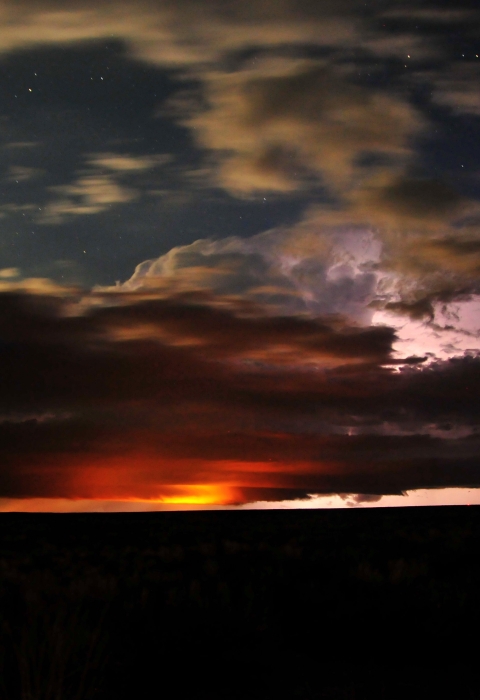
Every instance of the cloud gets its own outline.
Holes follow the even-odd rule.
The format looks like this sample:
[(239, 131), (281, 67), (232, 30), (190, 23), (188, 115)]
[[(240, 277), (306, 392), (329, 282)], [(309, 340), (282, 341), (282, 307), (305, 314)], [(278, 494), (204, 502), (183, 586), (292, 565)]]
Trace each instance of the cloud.
[(245, 239), (234, 237), (212, 241), (208, 239), (199, 240), (190, 245), (177, 247), (155, 260), (146, 261), (137, 267), (133, 276), (121, 286), (123, 290), (157, 294), (166, 293), (204, 290), (213, 291), (219, 298), (228, 297), (260, 304), (272, 314), (304, 314), (317, 316), (324, 314), (341, 314), (359, 322), (367, 322), (371, 315), (367, 305), (375, 296), (376, 278), (374, 268), (379, 259), (380, 246), (369, 230), (330, 230), (306, 223), (303, 230), (301, 225), (288, 229), (273, 230)]
[(29, 295), (50, 296), (68, 296), (72, 294), (72, 287), (63, 286), (48, 278), (21, 278), (20, 271), (16, 268), (4, 268), (0, 273), (0, 293), (25, 293)]
[[(72, 217), (96, 214), (109, 209), (113, 206), (130, 203), (140, 198), (141, 192), (129, 184), (140, 175), (163, 165), (170, 160), (170, 156), (166, 154), (136, 156), (128, 154), (109, 153), (90, 153), (85, 159), (87, 167), (79, 172), (79, 176), (72, 184), (50, 187), (49, 191), (56, 194), (56, 198), (47, 202), (37, 219), (39, 223), (48, 224), (54, 224), (66, 222)], [(123, 182), (127, 178), (128, 184)]]
[(76, 181), (69, 185), (63, 185), (50, 188), (51, 191), (59, 195), (57, 199), (47, 202), (38, 218), (39, 223), (50, 224), (62, 223), (72, 217), (99, 213), (115, 205), (128, 203), (136, 199), (140, 195), (136, 191), (119, 184), (111, 176), (102, 174), (81, 175)]
[[(183, 122), (189, 126), (198, 145), (212, 152), (219, 165), (213, 181), (241, 197), (266, 190), (283, 193), (298, 190), (319, 182), (343, 195), (364, 173), (359, 163), (364, 156), (381, 156), (397, 168), (412, 157), (413, 139), (427, 127), (427, 119), (414, 107), (404, 90), (374, 88), (358, 78), (352, 57), (357, 50), (365, 58), (398, 58), (403, 51), (421, 51), (412, 32), (393, 33), (379, 28), (377, 11), (360, 12), (357, 4), (349, 0), (321, 3), (259, 0), (240, 4), (211, 1), (203, 3), (201, 17), (191, 0), (124, 3), (113, 8), (110, 3), (81, 1), (64, 6), (59, 1), (40, 3), (30, 1), (18, 3), (3, 2), (4, 19), (0, 26), (0, 42), (5, 52), (31, 46), (61, 44), (114, 37), (124, 42), (131, 56), (167, 68), (178, 68), (200, 91), (204, 109), (195, 109)], [(121, 155), (100, 154), (93, 159), (111, 173), (141, 170), (147, 163), (143, 156), (120, 161)], [(78, 211), (78, 205), (61, 201), (51, 214), (60, 217)], [(326, 56), (321, 60), (303, 58), (319, 48)], [(242, 57), (252, 50), (258, 53), (250, 60)], [(432, 43), (423, 36), (422, 50)], [(84, 204), (83, 213), (95, 211)]]
[[(417, 255), (419, 259), (423, 259), (423, 268), (443, 269), (451, 274), (464, 275), (464, 283), (468, 284), (469, 278), (477, 281), (480, 270), (480, 256), (479, 241), (477, 237), (473, 239), (461, 231), (459, 233), (450, 231), (445, 236), (424, 241), (419, 247)], [(461, 291), (463, 285), (459, 285)]]
[[(110, 351), (119, 352), (119, 364), (135, 362), (130, 350), (137, 347), (140, 354), (164, 356), (165, 363), (176, 356), (192, 362), (192, 372), (197, 362), (206, 372), (212, 363), (234, 364), (240, 372), (256, 366), (267, 367), (322, 367), (357, 363), (388, 362), (393, 333), (387, 327), (364, 328), (351, 326), (341, 318), (311, 319), (265, 315), (260, 308), (250, 308), (247, 316), (243, 305), (220, 308), (207, 295), (175, 295), (165, 299), (139, 299), (137, 294), (121, 295), (119, 299), (94, 295), (83, 314), (79, 315), (75, 300), (52, 295), (15, 294), (13, 290), (2, 298), (3, 318), (0, 324), (1, 339), (10, 347), (19, 342), (24, 343), (26, 354), (30, 347), (41, 349), (47, 361), (51, 354), (78, 345), (81, 349), (70, 358), (73, 363), (86, 361), (89, 355), (103, 366), (103, 360)], [(53, 364), (50, 368), (51, 379), (44, 388), (45, 394), (60, 395), (64, 386), (62, 377)], [(134, 376), (137, 371), (132, 367), (133, 374), (126, 375), (133, 384), (112, 386), (114, 393), (126, 391), (125, 397), (135, 396), (136, 389)], [(9, 379), (11, 387), (18, 386), (11, 400), (28, 381), (25, 373), (24, 379)], [(97, 391), (102, 392), (100, 379)], [(89, 374), (85, 367), (81, 374)], [(85, 387), (89, 382), (84, 375)], [(98, 355), (91, 348), (100, 350)]]
[(192, 115), (186, 122), (192, 129), (200, 146), (219, 152), (220, 160), (218, 178), (221, 185), (234, 192), (247, 194), (256, 190), (271, 190), (286, 191), (301, 187), (307, 175), (314, 174), (330, 186), (343, 188), (350, 185), (353, 177), (359, 174), (358, 159), (364, 154), (384, 155), (401, 162), (410, 155), (410, 139), (424, 127), (423, 119), (408, 103), (395, 96), (356, 84), (346, 79), (338, 68), (324, 63), (279, 60), (265, 62), (252, 69), (225, 74), (212, 74), (206, 78), (208, 108), (204, 112)]
[[(132, 55), (155, 64), (177, 67), (196, 67), (223, 61), (227, 54), (239, 54), (246, 49), (263, 47), (274, 49), (289, 46), (332, 47), (346, 51), (365, 44), (365, 33), (372, 41), (386, 34), (378, 29), (379, 22), (404, 19), (407, 23), (438, 24), (473, 22), (479, 14), (469, 8), (425, 8), (413, 2), (407, 10), (402, 4), (393, 2), (365, 10), (352, 0), (325, 0), (321, 3), (313, 3), (309, 0), (284, 0), (274, 3), (269, 0), (247, 0), (241, 4), (216, 0), (208, 0), (202, 4), (202, 14), (198, 13), (197, 4), (191, 0), (145, 0), (138, 2), (127, 1), (114, 7), (106, 1), (77, 0), (66, 5), (58, 0), (27, 0), (13, 2), (2, 0), (3, 22), (0, 26), (1, 49), (7, 53), (30, 46), (69, 43), (114, 37), (125, 41)], [(415, 38), (407, 25), (403, 33), (409, 39)], [(379, 52), (389, 55), (389, 50), (384, 48)], [(390, 33), (392, 44), (396, 38)]]
[[(442, 53), (434, 43), (427, 40), (425, 34), (419, 34), (416, 26), (413, 32), (411, 27), (401, 32), (390, 32), (383, 34), (376, 31), (366, 31), (360, 43), (362, 48), (373, 55), (370, 65), (372, 71), (375, 66), (375, 61), (379, 58), (400, 61), (403, 67), (410, 68), (417, 63), (423, 64), (427, 61), (435, 61), (441, 59)], [(359, 68), (352, 63), (352, 72)]]
[[(477, 330), (468, 320), (474, 312), (468, 310), (480, 293), (476, 240), (464, 240), (454, 228), (444, 224), (436, 208), (436, 200), (445, 200), (437, 207), (442, 211), (457, 211), (463, 207), (462, 199), (439, 182), (411, 179), (393, 183), (390, 206), (374, 208), (377, 217), (375, 229), (360, 224), (362, 218), (360, 206), (350, 226), (332, 222), (324, 209), (312, 209), (305, 219), (289, 228), (272, 230), (246, 239), (232, 237), (215, 241), (206, 239), (172, 249), (168, 254), (140, 264), (132, 277), (112, 291), (140, 294), (144, 298), (168, 298), (172, 293), (206, 299), (218, 308), (243, 310), (244, 315), (255, 314), (256, 304), (270, 317), (284, 315), (311, 319), (328, 315), (341, 315), (355, 325), (384, 324), (395, 329), (394, 358), (459, 355), (478, 346)], [(458, 316), (460, 322), (451, 321)]]
[(383, 242), (392, 244), (394, 235), (399, 234), (403, 236), (402, 241), (409, 238), (420, 238), (424, 242), (430, 240), (438, 240), (447, 236), (460, 239), (475, 235), (477, 222), (480, 212), (478, 203), (460, 194), (452, 184), (439, 178), (412, 175), (401, 169), (390, 171), (384, 169), (374, 173), (369, 173), (345, 194), (340, 204), (334, 205), (318, 205), (307, 211), (305, 218), (311, 222), (315, 221), (323, 227), (342, 227), (353, 226), (374, 229)]
[[(444, 15), (459, 21), (471, 16), (460, 6), (453, 15), (442, 8), (423, 8), (413, 2), (408, 11), (394, 3), (364, 10), (351, 0), (325, 1), (321, 3), (259, 0), (239, 4), (210, 0), (202, 4), (201, 18), (192, 0), (128, 2), (113, 7), (107, 2), (76, 1), (66, 6), (57, 0), (42, 2), (28, 0), (19, 3), (3, 2), (3, 19), (0, 23), (0, 44), (5, 52), (41, 45), (56, 45), (114, 37), (124, 42), (130, 56), (168, 69), (196, 84), (202, 107), (190, 105), (190, 113), (182, 118), (198, 145), (217, 162), (211, 181), (238, 196), (248, 196), (265, 191), (285, 193), (322, 186), (334, 197), (346, 198), (373, 174), (363, 161), (381, 159), (375, 170), (401, 176), (414, 157), (415, 139), (429, 128), (428, 119), (411, 101), (409, 91), (419, 76), (407, 78), (401, 89), (396, 81), (380, 90), (358, 75), (357, 53), (363, 62), (397, 61), (409, 54), (416, 61), (427, 57), (436, 64), (424, 79), (436, 85), (433, 98), (474, 110), (474, 76), (459, 75), (467, 68), (452, 68), (452, 74), (435, 75), (442, 60), (439, 44), (430, 34), (414, 32), (408, 23), (391, 30), (386, 24), (403, 14), (414, 20), (417, 15), (442, 27)], [(105, 193), (94, 198), (88, 182), (73, 183), (58, 201), (49, 204), (45, 221), (60, 221), (79, 214), (98, 213), (103, 205), (131, 201), (135, 194), (125, 186), (108, 184), (105, 180), (96, 184)], [(151, 156), (106, 153), (93, 155), (88, 165), (102, 169), (102, 178), (137, 172), (156, 166)], [(315, 52), (323, 54), (323, 59), (304, 59)]]
[(6, 150), (27, 149), (35, 148), (39, 145), (38, 142), (23, 141), (21, 142), (13, 142), (7, 143), (3, 146)]
[[(226, 5), (215, 0), (204, 3), (200, 17), (197, 5), (189, 0), (177, 2), (163, 1), (126, 2), (114, 7), (109, 2), (70, 2), (67, 9), (59, 0), (39, 3), (31, 0), (24, 2), (3, 2), (3, 24), (0, 28), (0, 40), (3, 51), (12, 51), (29, 45), (62, 44), (114, 36), (126, 41), (133, 55), (157, 64), (180, 66), (200, 64), (218, 59), (228, 50), (239, 51), (247, 46), (272, 45), (310, 41), (315, 44), (329, 44), (348, 40), (354, 33), (354, 23), (348, 15), (353, 5), (350, 1), (324, 2), (320, 8), (314, 6), (307, 0), (272, 4), (267, 0)], [(339, 14), (339, 8), (345, 8), (347, 13)]]
[(156, 167), (163, 165), (169, 161), (171, 157), (167, 154), (160, 154), (152, 156), (134, 156), (130, 154), (104, 153), (94, 153), (89, 157), (87, 162), (95, 168), (121, 173), (136, 172), (140, 171), (151, 170)]
[(13, 165), (9, 167), (9, 172), (6, 178), (7, 181), (16, 182), (24, 182), (29, 181), (43, 173), (42, 169), (17, 165)]
[[(262, 500), (306, 497), (309, 493), (395, 493), (414, 488), (471, 484), (477, 481), (478, 436), (474, 432), (480, 413), (480, 362), (478, 357), (467, 356), (426, 366), (404, 363), (400, 371), (389, 364), (394, 333), (390, 327), (361, 327), (336, 316), (316, 317), (280, 316), (238, 298), (204, 292), (141, 288), (104, 291), (37, 294), (13, 288), (0, 294), (0, 342), (3, 421), (0, 426), (0, 496), (11, 498), (44, 497), (81, 498), (138, 498), (191, 503), (234, 503)], [(48, 420), (31, 419), (37, 416), (49, 416)], [(452, 432), (440, 426), (456, 426)]]
[(447, 7), (427, 8), (417, 8), (411, 6), (407, 8), (398, 7), (382, 12), (381, 16), (386, 19), (402, 19), (411, 22), (422, 22), (436, 24), (448, 24), (465, 23), (480, 18), (480, 14), (478, 11), (466, 8), (451, 9)]
[[(290, 229), (291, 250), (295, 249), (295, 239), (315, 241), (321, 248), (333, 233), (350, 231), (352, 237), (357, 235), (360, 241), (368, 232), (377, 247), (368, 249), (360, 269), (365, 273), (367, 266), (375, 278), (370, 297), (373, 305), (396, 303), (411, 305), (419, 303), (423, 299), (461, 298), (466, 294), (480, 293), (479, 264), (479, 207), (477, 202), (462, 196), (448, 182), (430, 178), (397, 174), (379, 173), (352, 189), (341, 205), (315, 205), (306, 211), (303, 219)], [(348, 245), (343, 254), (348, 257)]]
[(2, 213), (2, 215), (7, 214), (7, 215), (12, 213), (32, 211), (37, 211), (39, 207), (35, 204), (29, 203), (18, 204), (10, 202), (0, 206), (0, 210)]
[(0, 279), (9, 279), (17, 277), (21, 274), (18, 268), (2, 268), (4, 269), (0, 269)]
[(341, 497), (346, 503), (349, 507), (356, 507), (363, 503), (377, 503), (381, 500), (382, 496), (381, 494), (341, 494), (340, 498)]
[(432, 98), (436, 103), (447, 107), (456, 114), (468, 114), (480, 116), (480, 98), (478, 89), (478, 85), (480, 80), (480, 60), (467, 62), (453, 63), (442, 70), (439, 74), (434, 76), (434, 89), (432, 94)]
[(460, 214), (466, 203), (458, 193), (450, 186), (438, 179), (415, 177), (408, 177), (404, 175), (389, 179), (384, 177), (382, 182), (376, 186), (372, 183), (356, 194), (357, 200), (364, 212), (374, 209), (376, 219), (390, 225), (401, 223), (412, 226), (432, 223), (438, 227), (438, 223), (451, 220)]

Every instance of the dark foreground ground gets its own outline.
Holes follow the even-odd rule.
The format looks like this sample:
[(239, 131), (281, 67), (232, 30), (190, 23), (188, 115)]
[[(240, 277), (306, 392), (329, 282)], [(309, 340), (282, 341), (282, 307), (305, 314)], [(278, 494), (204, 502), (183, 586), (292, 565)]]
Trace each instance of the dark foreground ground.
[(143, 700), (157, 698), (333, 698), (337, 699), (480, 698), (480, 662), (478, 638), (480, 630), (480, 509), (474, 506), (336, 511), (277, 511), (54, 515), (0, 514), (0, 700)]

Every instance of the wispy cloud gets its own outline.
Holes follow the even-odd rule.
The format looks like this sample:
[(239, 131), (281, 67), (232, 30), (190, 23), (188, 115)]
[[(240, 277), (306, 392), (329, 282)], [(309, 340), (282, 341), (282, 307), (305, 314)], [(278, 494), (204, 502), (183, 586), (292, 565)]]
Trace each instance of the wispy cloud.
[(457, 114), (470, 114), (480, 116), (480, 97), (478, 87), (480, 79), (480, 58), (476, 62), (472, 62), (451, 65), (434, 76), (434, 89), (432, 97), (435, 102), (450, 109)]
[(168, 154), (160, 154), (152, 156), (136, 156), (129, 154), (105, 153), (96, 153), (89, 156), (87, 162), (95, 168), (104, 169), (112, 172), (125, 173), (152, 170), (169, 162), (172, 157)]
[(14, 182), (24, 182), (29, 181), (39, 176), (43, 173), (42, 169), (38, 168), (24, 166), (18, 165), (12, 165), (9, 169), (8, 175), (6, 177), (7, 181)]
[(208, 107), (204, 112), (192, 116), (185, 122), (192, 127), (200, 145), (217, 151), (220, 156), (218, 182), (232, 192), (247, 193), (265, 190), (286, 191), (303, 187), (307, 176), (314, 174), (328, 187), (350, 188), (353, 179), (362, 173), (356, 164), (362, 154), (382, 154), (398, 166), (411, 154), (410, 139), (424, 128), (424, 121), (418, 112), (398, 97), (355, 84), (345, 78), (337, 67), (323, 63), (291, 61), (258, 62), (256, 68), (225, 74), (213, 74), (206, 79)]
[(109, 209), (114, 206), (130, 203), (141, 197), (142, 191), (130, 185), (138, 175), (163, 165), (170, 160), (170, 156), (164, 154), (149, 156), (136, 156), (128, 154), (106, 153), (96, 153), (86, 156), (86, 162), (87, 166), (72, 184), (50, 187), (49, 191), (57, 196), (46, 203), (37, 218), (40, 224), (57, 224), (65, 221), (72, 217), (96, 214)]
[(79, 216), (99, 213), (113, 206), (133, 201), (140, 195), (137, 191), (123, 186), (116, 182), (114, 178), (108, 175), (96, 174), (79, 176), (76, 181), (69, 185), (56, 186), (50, 190), (57, 194), (57, 198), (47, 203), (37, 221), (44, 224), (61, 223), (73, 216)]

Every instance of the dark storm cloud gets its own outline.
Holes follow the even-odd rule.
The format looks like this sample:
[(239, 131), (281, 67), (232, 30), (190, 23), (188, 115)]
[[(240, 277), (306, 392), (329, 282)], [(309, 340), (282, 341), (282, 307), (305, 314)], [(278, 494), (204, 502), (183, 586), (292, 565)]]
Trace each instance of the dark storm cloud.
[[(476, 435), (458, 439), (416, 434), (382, 435), (373, 431), (388, 422), (420, 428), (426, 424), (474, 425), (480, 413), (480, 365), (476, 357), (398, 372), (379, 365), (387, 360), (393, 335), (389, 328), (353, 329), (341, 322), (253, 316), (211, 306), (205, 300), (177, 298), (142, 301), (121, 293), (118, 307), (96, 295), (83, 315), (72, 314), (80, 300), (24, 294), (1, 294), (1, 357), (3, 423), (0, 428), (2, 496), (9, 497), (46, 496), (89, 497), (149, 497), (164, 484), (237, 483), (237, 500), (297, 497), (316, 492), (390, 493), (423, 486), (467, 485), (477, 481), (475, 456), (479, 447)], [(290, 348), (295, 363), (278, 363), (278, 344)], [(348, 427), (361, 428), (362, 420), (367, 433), (346, 435)], [(31, 420), (32, 410), (49, 416), (48, 420)], [(261, 361), (249, 361), (248, 354), (261, 355)], [(328, 365), (330, 354), (336, 358), (336, 368)]]
[[(25, 294), (2, 294), (0, 298), (0, 333), (3, 364), (2, 397), (4, 409), (25, 403), (40, 407), (45, 400), (64, 406), (93, 401), (152, 399), (166, 391), (170, 394), (193, 398), (225, 390), (222, 383), (249, 370), (249, 363), (259, 363), (266, 371), (283, 366), (301, 367), (316, 364), (370, 363), (388, 361), (394, 333), (388, 328), (351, 328), (340, 319), (310, 320), (291, 317), (264, 317), (236, 315), (234, 310), (211, 307), (203, 294), (197, 301), (195, 295), (137, 302), (134, 293), (119, 306), (95, 307), (103, 301), (93, 296), (91, 308), (83, 315), (74, 315), (65, 299)], [(238, 304), (240, 312), (246, 313), (243, 304)]]
[(406, 302), (389, 302), (383, 306), (387, 311), (391, 311), (409, 316), (413, 319), (420, 319), (427, 318), (433, 321), (434, 315), (434, 309), (432, 299), (424, 298), (410, 303)]

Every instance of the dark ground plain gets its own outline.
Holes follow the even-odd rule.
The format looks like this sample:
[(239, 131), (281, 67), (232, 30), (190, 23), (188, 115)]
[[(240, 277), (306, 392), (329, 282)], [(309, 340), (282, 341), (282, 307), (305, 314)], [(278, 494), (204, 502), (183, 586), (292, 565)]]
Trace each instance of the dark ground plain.
[(142, 700), (167, 697), (236, 699), (321, 698), (360, 700), (423, 698), (480, 698), (480, 663), (478, 637), (480, 629), (480, 507), (462, 507), (296, 511), (248, 511), (105, 514), (0, 514), (0, 700)]

